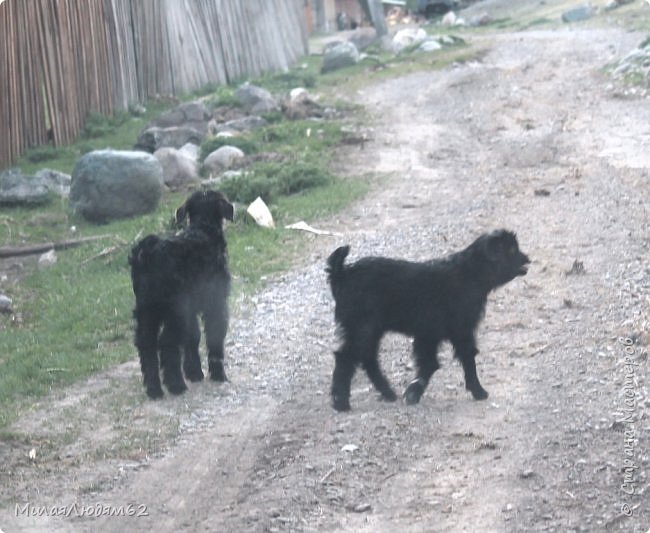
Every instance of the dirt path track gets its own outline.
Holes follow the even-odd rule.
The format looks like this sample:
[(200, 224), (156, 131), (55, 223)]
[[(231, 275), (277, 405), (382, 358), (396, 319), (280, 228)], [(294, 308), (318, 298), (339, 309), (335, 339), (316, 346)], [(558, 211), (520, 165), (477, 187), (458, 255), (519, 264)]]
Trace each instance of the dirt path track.
[[(13, 503), (0, 511), (0, 527), (10, 531), (30, 529), (48, 531), (362, 531), (366, 532), (477, 531), (624, 531), (645, 533), (650, 527), (648, 385), (649, 224), (650, 108), (648, 101), (619, 97), (599, 71), (602, 65), (637, 45), (640, 37), (615, 31), (594, 30), (521, 33), (496, 37), (482, 61), (389, 81), (365, 90), (362, 99), (378, 119), (373, 142), (348, 158), (352, 168), (391, 174), (376, 191), (327, 226), (346, 235), (341, 239), (319, 238), (301, 267), (270, 284), (233, 319), (228, 349), (230, 384), (220, 387), (207, 382), (192, 387), (182, 398), (126, 403), (121, 427), (95, 413), (75, 440), (92, 449), (66, 455), (59, 449), (46, 469), (15, 461), (12, 488), (4, 487), (3, 498), (39, 505), (102, 504), (114, 508), (131, 503), (146, 505), (148, 517), (16, 518)], [(462, 371), (444, 350), (442, 366), (418, 406), (380, 403), (365, 376), (358, 374), (353, 385), (352, 413), (338, 415), (329, 406), (328, 392), (334, 343), (333, 306), (323, 272), (325, 256), (340, 243), (352, 244), (352, 259), (371, 253), (425, 260), (464, 247), (480, 233), (501, 227), (517, 230), (521, 247), (534, 261), (529, 273), (491, 296), (479, 337), (478, 372), (491, 397), (485, 402), (473, 402), (462, 386)], [(144, 420), (155, 420), (162, 434), (179, 424), (179, 437), (161, 456), (124, 458), (115, 452), (115, 441)], [(100, 409), (87, 396), (137, 395), (137, 364), (130, 363), (71, 394), (86, 412)], [(390, 335), (382, 343), (382, 360), (390, 380), (401, 391), (412, 378), (409, 341)], [(631, 337), (634, 366), (627, 365), (620, 337)], [(16, 430), (35, 425), (42, 410), (18, 423)], [(566, 275), (576, 260), (583, 264), (585, 272)], [(62, 421), (52, 414), (52, 432)]]

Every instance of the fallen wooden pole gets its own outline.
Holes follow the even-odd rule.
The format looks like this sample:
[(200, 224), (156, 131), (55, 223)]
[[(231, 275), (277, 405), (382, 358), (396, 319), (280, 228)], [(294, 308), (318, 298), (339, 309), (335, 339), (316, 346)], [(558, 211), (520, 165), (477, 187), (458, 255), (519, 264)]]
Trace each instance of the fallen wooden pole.
[(112, 237), (111, 235), (101, 235), (97, 236), (92, 236), (58, 242), (52, 242), (26, 246), (14, 246), (0, 247), (0, 258), (6, 258), (30, 255), (43, 253), (53, 249), (56, 250), (60, 250), (80, 245), (86, 243)]

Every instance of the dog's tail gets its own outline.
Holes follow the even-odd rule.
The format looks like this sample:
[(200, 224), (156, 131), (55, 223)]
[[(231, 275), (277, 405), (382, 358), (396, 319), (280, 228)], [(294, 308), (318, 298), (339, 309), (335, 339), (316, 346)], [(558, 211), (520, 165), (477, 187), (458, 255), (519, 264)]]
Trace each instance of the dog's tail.
[(327, 268), (325, 269), (328, 274), (328, 278), (334, 295), (336, 286), (341, 279), (343, 274), (344, 264), (345, 259), (351, 250), (349, 244), (338, 248), (327, 258)]

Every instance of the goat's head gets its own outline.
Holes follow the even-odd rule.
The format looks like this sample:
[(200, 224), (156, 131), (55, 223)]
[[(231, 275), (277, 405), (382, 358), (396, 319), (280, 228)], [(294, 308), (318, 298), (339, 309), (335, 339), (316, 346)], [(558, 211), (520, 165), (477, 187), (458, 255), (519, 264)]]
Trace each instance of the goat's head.
[(223, 218), (233, 222), (234, 216), (234, 207), (220, 192), (212, 190), (205, 190), (194, 192), (176, 212), (176, 222), (181, 223), (188, 217), (190, 226), (197, 225), (221, 226)]

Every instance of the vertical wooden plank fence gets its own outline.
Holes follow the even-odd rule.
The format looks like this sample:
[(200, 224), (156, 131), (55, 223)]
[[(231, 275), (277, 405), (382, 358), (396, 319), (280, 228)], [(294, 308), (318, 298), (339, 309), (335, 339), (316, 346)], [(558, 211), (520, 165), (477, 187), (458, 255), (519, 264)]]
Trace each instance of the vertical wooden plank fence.
[(287, 69), (296, 59), (308, 52), (304, 0), (6, 0), (0, 8), (0, 169), (8, 166), (26, 149), (51, 142), (56, 146), (69, 143), (78, 136), (90, 111), (109, 114), (152, 97), (180, 95), (210, 84), (224, 84), (267, 72)]

